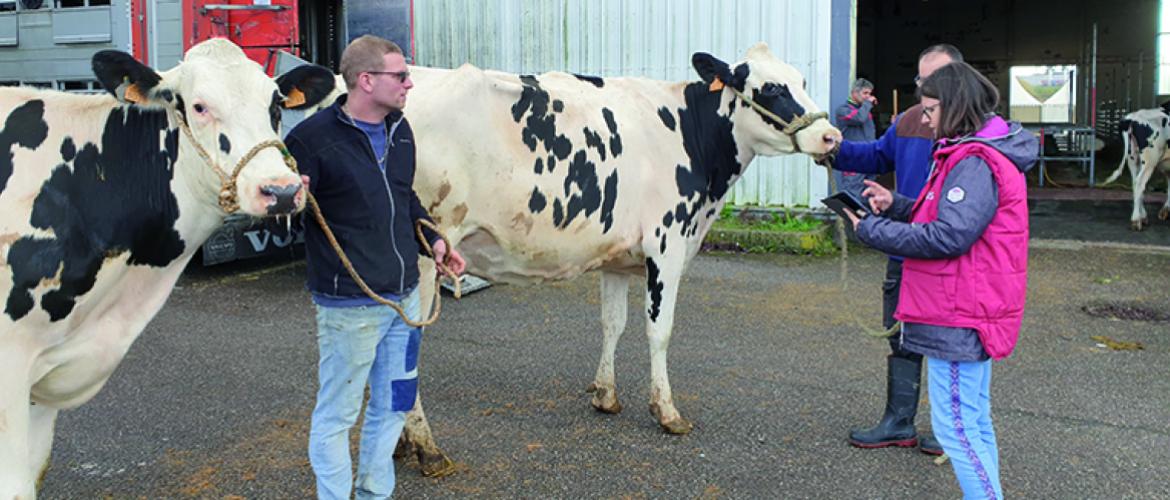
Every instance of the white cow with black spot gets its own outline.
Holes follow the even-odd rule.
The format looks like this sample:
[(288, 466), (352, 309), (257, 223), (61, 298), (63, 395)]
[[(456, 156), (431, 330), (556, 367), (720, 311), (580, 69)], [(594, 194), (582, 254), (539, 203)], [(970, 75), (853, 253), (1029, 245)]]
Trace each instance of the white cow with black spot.
[[(100, 51), (92, 58), (95, 75), (112, 95), (86, 96), (23, 88), (0, 88), (0, 302), (0, 499), (34, 498), (36, 481), (47, 468), (57, 412), (84, 404), (101, 389), (138, 335), (164, 304), (184, 266), (232, 208), (254, 216), (290, 214), (304, 207), (302, 180), (286, 164), (277, 142), (281, 104), (299, 104), (304, 94), (323, 95), (332, 88), (332, 74), (323, 67), (308, 68), (284, 83), (284, 90), (294, 98), (287, 101), (274, 82), (234, 44), (216, 38), (191, 48), (179, 66), (159, 74), (120, 51)], [(243, 164), (234, 183), (225, 186), (208, 161), (229, 172)]]
[[(650, 409), (666, 432), (682, 434), (693, 428), (675, 407), (667, 371), (667, 354), (681, 277), (723, 204), (729, 189), (756, 155), (829, 154), (842, 138), (804, 90), (804, 78), (795, 68), (775, 58), (763, 43), (749, 49), (744, 60), (730, 65), (710, 55), (698, 52), (691, 60), (702, 81), (668, 82), (637, 78), (595, 78), (556, 72), (539, 75), (516, 75), (463, 66), (453, 71), (412, 67), (415, 84), (405, 107), (417, 140), (416, 191), (426, 208), (468, 260), (469, 272), (497, 281), (527, 283), (569, 279), (590, 271), (601, 271), (603, 340), (600, 363), (590, 387), (593, 407), (608, 414), (620, 411), (614, 375), (614, 350), (625, 326), (627, 297), (631, 276), (644, 281), (645, 310), (651, 362)], [(435, 445), (419, 405), (407, 421), (405, 439), (416, 447), (425, 474), (441, 474), (447, 462)], [(422, 283), (429, 286), (434, 269), (424, 269)]]
[[(1106, 180), (1105, 185), (1114, 181), (1123, 173), (1123, 167), (1127, 166), (1132, 179), (1132, 187), (1134, 206), (1131, 218), (1131, 228), (1140, 231), (1149, 225), (1147, 214), (1143, 202), (1145, 190), (1154, 172), (1160, 169), (1170, 181), (1170, 148), (1167, 143), (1170, 139), (1170, 113), (1165, 106), (1161, 108), (1140, 110), (1127, 114), (1118, 124), (1124, 146), (1121, 162), (1113, 174)], [(1163, 221), (1170, 217), (1170, 195), (1158, 214), (1158, 218)]]

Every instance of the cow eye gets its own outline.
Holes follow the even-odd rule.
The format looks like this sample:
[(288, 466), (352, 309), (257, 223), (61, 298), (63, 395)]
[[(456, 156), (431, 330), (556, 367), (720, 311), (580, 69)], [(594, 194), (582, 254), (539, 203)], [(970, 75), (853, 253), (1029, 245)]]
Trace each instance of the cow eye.
[(783, 87), (776, 85), (772, 83), (767, 83), (762, 87), (761, 92), (762, 95), (770, 97), (777, 97), (782, 96), (785, 90)]
[(207, 112), (206, 108), (203, 104), (199, 103), (195, 103), (192, 108), (198, 114), (203, 114)]

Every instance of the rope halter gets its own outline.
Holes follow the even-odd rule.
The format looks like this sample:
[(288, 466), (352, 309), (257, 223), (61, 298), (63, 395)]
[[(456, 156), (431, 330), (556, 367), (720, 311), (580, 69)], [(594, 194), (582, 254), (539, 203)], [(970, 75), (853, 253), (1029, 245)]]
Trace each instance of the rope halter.
[(784, 126), (781, 132), (788, 136), (793, 147), (793, 152), (802, 153), (795, 135), (810, 126), (817, 120), (828, 118), (828, 113), (823, 111), (796, 116), (791, 122), (783, 119), (755, 101), (731, 85), (725, 85), (717, 76), (710, 85), (710, 91), (717, 91), (727, 87), (733, 94), (746, 103), (763, 116)]
[(209, 154), (195, 138), (186, 121), (181, 113), (174, 111), (175, 119), (186, 138), (198, 154), (219, 178), (221, 184), (218, 197), (218, 204), (225, 213), (230, 214), (238, 211), (240, 207), (237, 194), (237, 179), (243, 168), (262, 150), (268, 148), (275, 148), (281, 153), (283, 161), (294, 174), (298, 172), (295, 160), (280, 139), (265, 140), (255, 145), (247, 154), (243, 155), (229, 175)]

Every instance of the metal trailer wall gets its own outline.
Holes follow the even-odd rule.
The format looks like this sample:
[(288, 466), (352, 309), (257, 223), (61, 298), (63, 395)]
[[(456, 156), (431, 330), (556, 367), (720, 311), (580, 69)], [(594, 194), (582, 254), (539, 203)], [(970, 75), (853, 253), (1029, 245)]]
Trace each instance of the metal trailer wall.
[(160, 71), (172, 68), (180, 63), (184, 54), (183, 47), (182, 0), (146, 0), (148, 5), (147, 10), (150, 17), (148, 39), (150, 44), (149, 57), (149, 64)]
[[(729, 62), (739, 61), (754, 42), (765, 41), (776, 56), (794, 66), (807, 77), (809, 94), (822, 110), (830, 110), (830, 48), (834, 37), (831, 27), (833, 8), (852, 8), (850, 1), (790, 0), (494, 0), (428, 0), (414, 2), (416, 63), (423, 66), (453, 68), (467, 62), (482, 68), (518, 73), (540, 73), (554, 70), (601, 76), (637, 76), (674, 81), (698, 79), (690, 65), (692, 53), (706, 51)], [(797, 206), (817, 206), (827, 190), (827, 172), (802, 154), (786, 157), (756, 159), (733, 189), (730, 201), (735, 204)], [(850, 33), (838, 31), (839, 41), (848, 50)]]
[(50, 0), (37, 9), (26, 9), (16, 1), (16, 10), (0, 13), (0, 82), (45, 85), (60, 89), (67, 82), (86, 82), (91, 86), (95, 83), (91, 67), (91, 57), (97, 50), (108, 49), (130, 50), (129, 3), (125, 0), (113, 0), (106, 6), (59, 8)]

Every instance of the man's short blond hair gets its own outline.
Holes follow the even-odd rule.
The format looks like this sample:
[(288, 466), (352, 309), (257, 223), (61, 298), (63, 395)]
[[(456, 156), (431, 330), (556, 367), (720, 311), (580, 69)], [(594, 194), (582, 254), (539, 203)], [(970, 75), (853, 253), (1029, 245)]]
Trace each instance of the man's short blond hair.
[(357, 84), (359, 74), (363, 72), (384, 70), (384, 56), (389, 53), (403, 54), (402, 50), (395, 42), (376, 36), (367, 34), (354, 39), (346, 48), (342, 55), (340, 63), (340, 70), (348, 90), (352, 90)]

